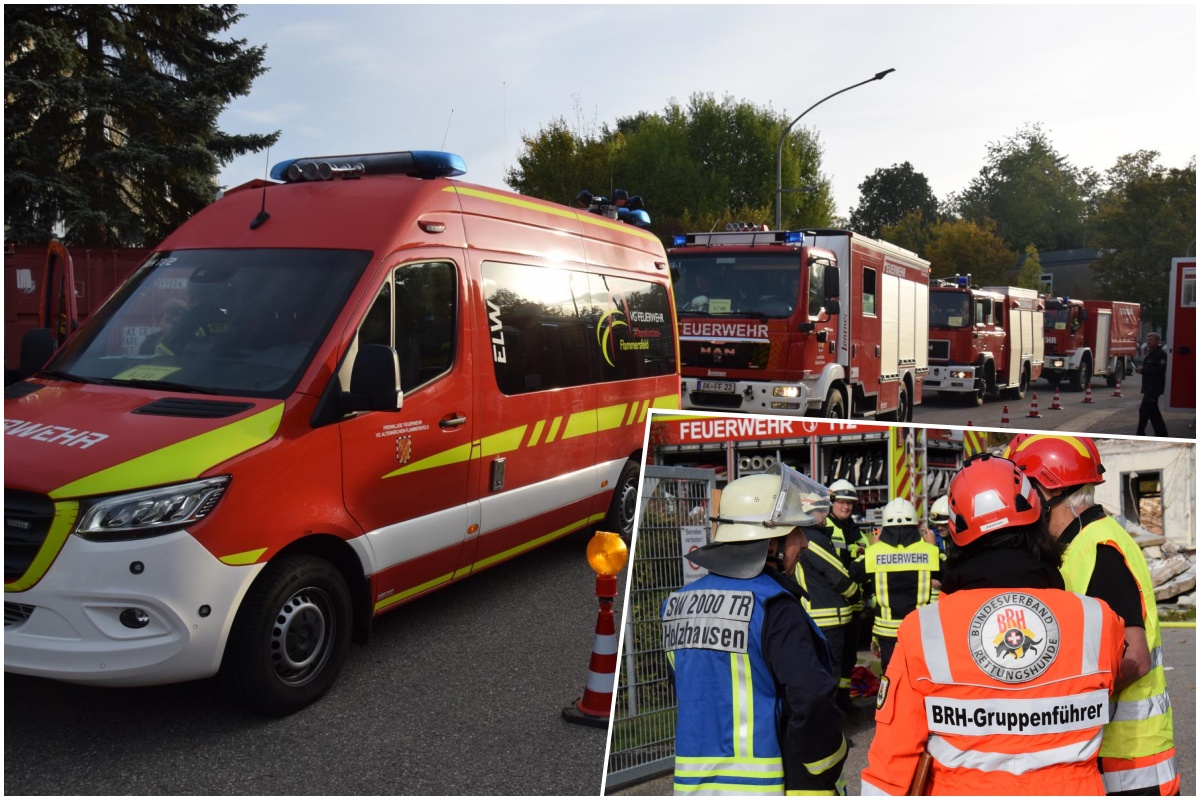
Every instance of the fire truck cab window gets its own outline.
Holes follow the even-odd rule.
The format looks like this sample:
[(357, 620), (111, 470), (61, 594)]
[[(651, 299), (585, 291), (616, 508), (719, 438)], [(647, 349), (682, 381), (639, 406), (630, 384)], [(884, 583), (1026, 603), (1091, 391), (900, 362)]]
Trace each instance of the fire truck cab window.
[(827, 295), (824, 279), (827, 263), (823, 261), (815, 261), (810, 265), (809, 288), (809, 318), (815, 318), (819, 317), (824, 307)]
[(863, 314), (876, 315), (876, 270), (864, 267), (863, 272), (862, 290), (863, 300)]

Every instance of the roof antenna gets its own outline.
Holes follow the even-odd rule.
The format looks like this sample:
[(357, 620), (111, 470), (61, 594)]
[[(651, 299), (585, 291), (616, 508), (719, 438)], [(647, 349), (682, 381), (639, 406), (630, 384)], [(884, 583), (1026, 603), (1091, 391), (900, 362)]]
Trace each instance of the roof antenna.
[(445, 144), (453, 117), (454, 109), (451, 109), (446, 130), (441, 147), (442, 150), (444, 151)]
[(260, 211), (252, 221), (249, 226), (251, 230), (255, 230), (269, 219), (271, 215), (265, 210), (268, 171), (270, 160), (269, 152), (270, 148), (268, 146), (266, 156), (266, 165), (264, 169), (264, 181), (262, 197), (262, 205)]

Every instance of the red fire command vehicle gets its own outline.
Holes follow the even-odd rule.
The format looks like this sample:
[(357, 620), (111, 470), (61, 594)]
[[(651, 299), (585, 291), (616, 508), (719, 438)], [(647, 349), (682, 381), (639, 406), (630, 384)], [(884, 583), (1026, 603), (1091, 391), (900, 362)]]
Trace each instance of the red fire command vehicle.
[(1196, 410), (1196, 260), (1193, 256), (1172, 259), (1169, 298), (1167, 336), (1163, 346), (1170, 347), (1166, 379), (1167, 410)]
[(1045, 363), (1043, 374), (1052, 387), (1056, 387), (1066, 378), (1071, 389), (1078, 391), (1090, 384), (1093, 376), (1104, 376), (1108, 385), (1113, 386), (1127, 375), (1132, 374), (1134, 368), (1133, 359), (1137, 354), (1140, 319), (1140, 304), (1127, 302), (1048, 297), (1045, 301)]
[(1036, 291), (1017, 287), (972, 287), (969, 275), (937, 282), (930, 290), (930, 328), (929, 351), (930, 372), (925, 387), (946, 394), (957, 394), (970, 404), (981, 405), (986, 397), (1023, 398), (1031, 381), (1040, 378), (1043, 367), (1043, 304)]
[(733, 225), (727, 231), (677, 236), (669, 253), (679, 308), (684, 408), (792, 415), (817, 414), (834, 419), (890, 415), (902, 421), (911, 420), (913, 405), (921, 401), (922, 385), (927, 370), (929, 265), (912, 252), (844, 230), (769, 231)]
[(648, 408), (678, 408), (679, 386), (673, 303), (666, 255), (655, 236), (635, 226), (543, 201), (448, 179), (466, 170), (459, 157), (434, 151), (302, 159), (277, 165), (271, 177), (229, 192), (169, 236), (33, 377), (7, 387), (5, 407), (5, 670), (74, 682), (123, 686), (176, 682), (220, 673), (233, 696), (268, 713), (290, 713), (324, 694), (340, 670), (352, 637), (364, 639), (373, 618), (414, 598), (566, 534), (602, 523), (629, 532), (635, 516), (638, 468)]

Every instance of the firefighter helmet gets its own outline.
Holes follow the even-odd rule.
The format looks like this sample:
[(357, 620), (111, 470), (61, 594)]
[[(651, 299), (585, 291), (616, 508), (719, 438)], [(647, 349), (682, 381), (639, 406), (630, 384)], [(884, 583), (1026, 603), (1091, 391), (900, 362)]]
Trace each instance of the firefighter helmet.
[(1099, 452), (1094, 442), (1085, 437), (1048, 435), (1044, 434), (1020, 434), (1011, 441), (1004, 453), (1004, 457), (1010, 459), (1031, 478), (1047, 489), (1068, 488), (1088, 484), (1100, 484), (1104, 482), (1104, 471)]
[(890, 501), (882, 510), (882, 527), (913, 526), (918, 525), (916, 509), (910, 501), (904, 498), (897, 498)]
[(760, 573), (765, 563), (770, 539), (787, 535), (796, 527), (820, 525), (829, 511), (828, 491), (815, 481), (780, 463), (775, 463), (766, 473), (744, 477), (729, 483), (722, 492), (717, 515), (711, 518), (717, 525), (714, 541), (686, 556), (695, 564), (723, 576), (735, 578), (750, 578)]
[(949, 508), (948, 495), (943, 495), (934, 502), (929, 513), (929, 523), (933, 525), (945, 525), (949, 523)]
[(968, 460), (951, 481), (948, 497), (950, 535), (955, 544), (961, 547), (969, 544), (989, 533), (1007, 528), (1035, 524), (1040, 518), (1042, 505), (1040, 496), (1027, 477), (1012, 461), (982, 453)]
[(831, 499), (835, 501), (840, 500), (854, 502), (858, 502), (858, 495), (856, 487), (849, 481), (844, 479), (839, 479), (829, 486), (829, 492)]

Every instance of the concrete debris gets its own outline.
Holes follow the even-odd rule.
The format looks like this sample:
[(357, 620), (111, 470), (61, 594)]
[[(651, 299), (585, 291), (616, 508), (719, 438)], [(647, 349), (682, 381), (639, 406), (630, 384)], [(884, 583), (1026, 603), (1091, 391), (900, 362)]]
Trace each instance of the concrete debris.
[(1163, 536), (1119, 515), (1114, 515), (1117, 520), (1134, 539), (1141, 548), (1151, 574), (1156, 600), (1161, 602), (1174, 600), (1177, 604), (1195, 606), (1196, 568), (1196, 550), (1167, 539)]

